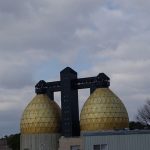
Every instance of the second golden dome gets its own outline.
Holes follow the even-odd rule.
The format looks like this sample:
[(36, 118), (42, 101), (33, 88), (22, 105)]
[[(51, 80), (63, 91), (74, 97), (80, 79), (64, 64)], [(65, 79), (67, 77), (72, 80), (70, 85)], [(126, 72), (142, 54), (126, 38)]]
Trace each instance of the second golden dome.
[(129, 122), (128, 114), (124, 105), (118, 97), (108, 88), (98, 88), (93, 92), (85, 103), (82, 109), (80, 116), (80, 125), (81, 131), (91, 131), (110, 130), (119, 129), (128, 128)]

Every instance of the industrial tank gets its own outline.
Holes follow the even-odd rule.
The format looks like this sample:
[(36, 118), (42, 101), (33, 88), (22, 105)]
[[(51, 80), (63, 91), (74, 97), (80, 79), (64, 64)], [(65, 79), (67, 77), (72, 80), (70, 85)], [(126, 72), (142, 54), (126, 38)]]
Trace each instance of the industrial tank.
[(20, 125), (21, 135), (21, 150), (54, 150), (58, 149), (58, 142), (60, 135), (60, 126), (61, 114), (59, 106), (57, 105), (55, 101), (49, 99), (49, 98), (46, 94), (40, 93), (42, 94), (37, 94), (27, 106), (24, 111), (22, 116)]
[(118, 96), (117, 96), (108, 88), (98, 88), (92, 93), (85, 103), (81, 111), (80, 118), (80, 126), (81, 132), (94, 131), (101, 131), (116, 130), (121, 129), (128, 128), (129, 122), (128, 114), (126, 109), (124, 105)]

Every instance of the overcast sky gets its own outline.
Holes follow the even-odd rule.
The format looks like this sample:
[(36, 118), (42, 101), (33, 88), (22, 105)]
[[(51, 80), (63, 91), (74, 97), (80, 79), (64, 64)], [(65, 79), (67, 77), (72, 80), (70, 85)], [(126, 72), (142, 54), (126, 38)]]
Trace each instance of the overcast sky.
[[(0, 137), (6, 135), (19, 132), (19, 125), (21, 116), (23, 111), (34, 95), (34, 85), (41, 79), (48, 81), (59, 80), (59, 72), (67, 66), (71, 67), (78, 72), (79, 77), (95, 76), (101, 72), (106, 73), (111, 79), (111, 84), (110, 88), (120, 97), (125, 105), (129, 114), (130, 120), (134, 120), (138, 109), (141, 107), (150, 96), (150, 21), (149, 17), (150, 11), (150, 0), (62, 0), (58, 1), (54, 0), (0, 0)], [(80, 109), (89, 95), (89, 90), (80, 90)], [(55, 94), (58, 103), (60, 103), (60, 94)]]

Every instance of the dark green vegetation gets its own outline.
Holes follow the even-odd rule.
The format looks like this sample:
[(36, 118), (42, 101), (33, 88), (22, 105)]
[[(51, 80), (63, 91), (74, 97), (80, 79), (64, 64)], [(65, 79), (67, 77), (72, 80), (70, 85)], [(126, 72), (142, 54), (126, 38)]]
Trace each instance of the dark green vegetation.
[(11, 148), (13, 149), (11, 150), (20, 150), (20, 134), (11, 134), (13, 135), (5, 136), (5, 137), (7, 141), (8, 146)]
[(131, 121), (129, 124), (129, 129), (132, 130), (138, 129), (141, 130), (146, 129), (150, 129), (150, 127), (139, 122), (137, 122)]

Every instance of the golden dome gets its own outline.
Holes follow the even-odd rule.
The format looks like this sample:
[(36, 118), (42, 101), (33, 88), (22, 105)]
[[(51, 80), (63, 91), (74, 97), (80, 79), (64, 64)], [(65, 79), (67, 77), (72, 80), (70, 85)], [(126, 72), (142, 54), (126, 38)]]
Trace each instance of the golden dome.
[(121, 101), (110, 89), (106, 88), (98, 88), (93, 92), (85, 103), (82, 109), (80, 116), (80, 125), (81, 131), (89, 131), (108, 130), (119, 129), (128, 128), (129, 122), (128, 115), (126, 109), (124, 105)]
[(28, 105), (25, 109), (23, 113), (20, 126), (22, 135), (23, 134), (41, 133), (59, 133), (60, 131), (60, 109), (58, 105), (53, 101), (49, 99), (49, 97), (45, 94), (37, 94), (33, 99)]

